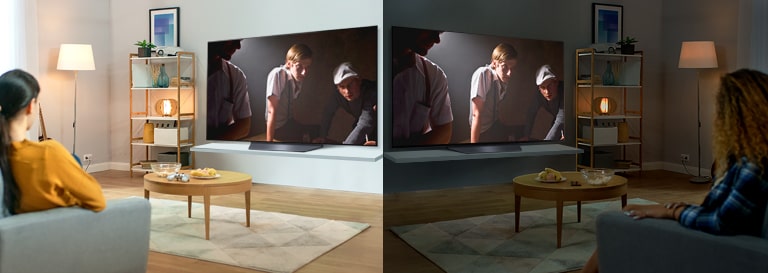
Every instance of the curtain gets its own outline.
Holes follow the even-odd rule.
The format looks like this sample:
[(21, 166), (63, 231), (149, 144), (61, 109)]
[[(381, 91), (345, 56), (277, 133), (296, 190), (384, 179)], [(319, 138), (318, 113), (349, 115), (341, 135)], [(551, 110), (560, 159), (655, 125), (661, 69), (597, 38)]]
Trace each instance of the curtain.
[(21, 68), (33, 74), (37, 74), (37, 29), (36, 15), (37, 11), (37, 1), (17, 0), (4, 0), (0, 2), (0, 37), (8, 38), (7, 42), (3, 41), (0, 45), (0, 51), (4, 57), (0, 59), (0, 71), (3, 72), (16, 68)]

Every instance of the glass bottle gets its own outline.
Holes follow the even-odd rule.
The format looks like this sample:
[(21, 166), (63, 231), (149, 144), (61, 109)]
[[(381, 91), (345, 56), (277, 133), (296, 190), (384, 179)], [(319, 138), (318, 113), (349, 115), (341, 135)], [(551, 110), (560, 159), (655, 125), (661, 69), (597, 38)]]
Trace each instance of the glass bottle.
[(170, 82), (168, 74), (166, 72), (165, 68), (165, 64), (161, 64), (160, 71), (160, 73), (158, 77), (158, 87), (162, 88), (166, 88), (169, 87)]
[(608, 61), (607, 64), (606, 69), (602, 76), (602, 79), (603, 85), (613, 85), (615, 81), (614, 80), (614, 75), (612, 71), (612, 67), (610, 61)]

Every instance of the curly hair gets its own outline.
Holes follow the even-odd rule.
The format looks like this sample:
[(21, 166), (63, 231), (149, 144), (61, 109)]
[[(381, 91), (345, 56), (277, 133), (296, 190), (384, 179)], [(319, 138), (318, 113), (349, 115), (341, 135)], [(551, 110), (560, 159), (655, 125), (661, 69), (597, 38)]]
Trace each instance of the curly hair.
[(742, 69), (722, 77), (719, 91), (716, 96), (717, 110), (714, 127), (714, 155), (716, 159), (716, 175), (721, 176), (733, 164), (738, 164), (740, 158), (745, 157), (748, 161), (758, 165), (760, 169), (765, 170), (768, 157), (768, 134), (766, 134), (766, 125), (768, 125), (768, 75), (754, 70)]

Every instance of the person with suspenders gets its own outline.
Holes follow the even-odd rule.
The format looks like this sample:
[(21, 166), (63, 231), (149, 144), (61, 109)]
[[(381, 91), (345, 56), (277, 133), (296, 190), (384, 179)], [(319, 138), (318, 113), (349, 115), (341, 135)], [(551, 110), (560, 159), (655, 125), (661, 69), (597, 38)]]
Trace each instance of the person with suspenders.
[(207, 89), (207, 138), (215, 140), (238, 140), (249, 136), (252, 115), (245, 73), (230, 61), (235, 51), (241, 48), (240, 40), (229, 40), (209, 43), (208, 50), (209, 51)]
[(401, 146), (447, 144), (451, 141), (453, 117), (447, 83), (446, 76), (442, 68), (425, 57), (431, 47), (440, 42), (439, 31), (404, 28), (395, 27), (392, 32), (393, 46), (393, 96), (392, 100), (393, 110), (393, 132), (392, 139), (394, 147)]
[(470, 131), (470, 143), (487, 142), (504, 142), (510, 140), (510, 128), (502, 123), (499, 118), (499, 109), (500, 101), (504, 99), (512, 72), (517, 64), (517, 52), (513, 46), (505, 43), (501, 43), (496, 46), (492, 52), (490, 64), (477, 68), (473, 74), (470, 89), (470, 111), (469, 115)]

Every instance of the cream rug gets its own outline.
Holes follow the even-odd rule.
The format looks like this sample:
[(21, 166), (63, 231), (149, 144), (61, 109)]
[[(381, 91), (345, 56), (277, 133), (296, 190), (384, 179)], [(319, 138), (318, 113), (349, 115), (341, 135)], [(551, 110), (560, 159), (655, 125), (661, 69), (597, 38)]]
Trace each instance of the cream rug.
[(205, 240), (204, 211), (202, 203), (192, 203), (192, 218), (187, 218), (187, 202), (150, 198), (152, 209), (151, 223), (150, 250), (198, 259), (277, 273), (293, 272), (368, 228), (369, 224), (307, 217), (280, 213), (251, 210), (251, 227), (245, 227), (245, 209), (211, 206), (210, 240)]
[[(554, 208), (534, 211), (522, 212), (520, 222), (520, 233), (515, 233), (515, 213), (484, 216), (432, 223), (394, 227), (390, 229), (412, 247), (445, 271), (449, 273), (532, 272), (564, 272), (581, 268), (596, 247), (595, 230), (595, 216), (604, 211), (620, 209), (620, 200), (582, 205), (582, 223), (576, 222), (577, 218), (576, 206), (565, 206), (563, 214), (562, 248), (556, 248), (556, 212)], [(631, 199), (627, 203), (644, 204), (654, 203), (643, 199)]]

